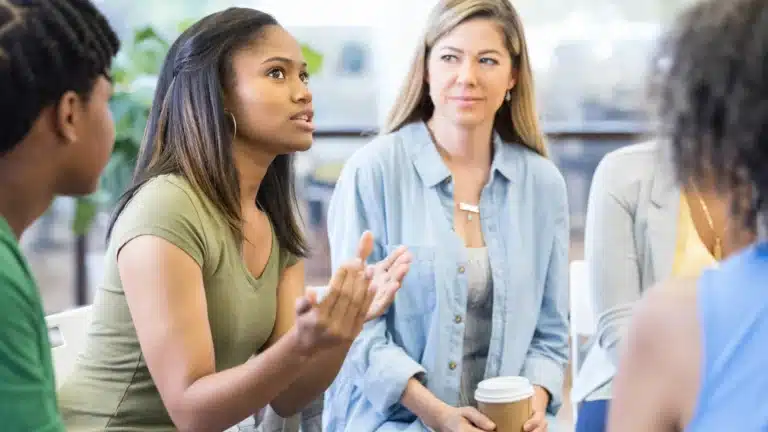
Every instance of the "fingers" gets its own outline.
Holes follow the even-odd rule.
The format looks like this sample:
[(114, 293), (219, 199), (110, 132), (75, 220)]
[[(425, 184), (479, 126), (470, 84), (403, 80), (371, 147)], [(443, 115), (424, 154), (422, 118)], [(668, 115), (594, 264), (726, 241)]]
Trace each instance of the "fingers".
[(376, 286), (372, 283), (370, 278), (366, 274), (364, 280), (364, 286), (361, 288), (364, 293), (364, 298), (355, 328), (359, 330), (368, 319), (372, 311), (376, 306), (375, 304), (378, 294)]
[(369, 231), (365, 231), (362, 235), (359, 242), (357, 256), (361, 261), (365, 262), (373, 251), (374, 241), (373, 234)]
[(351, 281), (351, 301), (346, 314), (344, 322), (344, 329), (350, 333), (347, 337), (353, 337), (357, 335), (360, 324), (360, 316), (365, 314), (369, 281), (366, 277), (364, 271), (357, 271)]
[(357, 258), (343, 264), (334, 275), (330, 285), (330, 290), (320, 305), (320, 316), (324, 321), (327, 329), (333, 337), (337, 337), (345, 339), (349, 337), (348, 333), (352, 331), (351, 325), (356, 320), (359, 308), (354, 303), (363, 301), (363, 297), (355, 298), (355, 293), (358, 275), (363, 274), (363, 262)]
[(390, 279), (399, 283), (401, 283), (410, 269), (410, 261), (405, 263), (396, 263), (389, 271)]
[(295, 309), (297, 315), (302, 315), (310, 311), (316, 302), (315, 293), (307, 293), (306, 295), (299, 297), (296, 301)]
[(532, 416), (524, 425), (523, 430), (526, 432), (546, 432), (548, 427), (548, 423), (544, 413), (535, 410)]
[(358, 272), (348, 268), (346, 276), (335, 305), (331, 311), (329, 316), (330, 320), (330, 329), (335, 336), (345, 337), (348, 331), (352, 321), (356, 315), (357, 311), (354, 305), (352, 304)]
[(348, 265), (341, 265), (333, 275), (327, 292), (319, 306), (321, 320), (328, 320), (329, 316), (335, 305), (342, 291), (344, 282), (347, 276), (348, 269)]
[(474, 425), (482, 430), (487, 431), (493, 431), (496, 427), (494, 423), (483, 414), (476, 409), (472, 407), (461, 407), (460, 410), (461, 414)]
[(387, 271), (401, 256), (407, 252), (406, 246), (400, 246), (393, 251), (385, 258), (376, 264), (376, 269), (380, 271)]

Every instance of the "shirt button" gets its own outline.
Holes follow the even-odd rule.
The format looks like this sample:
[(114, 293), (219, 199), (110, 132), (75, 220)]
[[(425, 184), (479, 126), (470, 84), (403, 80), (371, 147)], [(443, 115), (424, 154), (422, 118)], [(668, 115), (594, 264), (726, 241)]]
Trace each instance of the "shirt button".
[(457, 324), (462, 322), (462, 317), (460, 315), (456, 315), (454, 319), (455, 323), (457, 323)]
[(450, 370), (455, 370), (457, 366), (456, 362), (452, 361), (448, 363), (450, 364), (448, 365)]
[(459, 266), (458, 268), (458, 272), (461, 274), (465, 273), (465, 267), (463, 266)]

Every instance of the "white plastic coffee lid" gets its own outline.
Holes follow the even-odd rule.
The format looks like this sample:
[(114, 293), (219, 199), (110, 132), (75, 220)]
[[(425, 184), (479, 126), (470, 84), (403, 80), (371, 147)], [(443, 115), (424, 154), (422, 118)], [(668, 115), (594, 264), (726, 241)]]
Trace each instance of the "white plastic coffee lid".
[(488, 379), (479, 383), (475, 393), (475, 398), (477, 402), (488, 403), (507, 403), (519, 401), (534, 396), (534, 389), (530, 382), (527, 378), (518, 376), (507, 376)]

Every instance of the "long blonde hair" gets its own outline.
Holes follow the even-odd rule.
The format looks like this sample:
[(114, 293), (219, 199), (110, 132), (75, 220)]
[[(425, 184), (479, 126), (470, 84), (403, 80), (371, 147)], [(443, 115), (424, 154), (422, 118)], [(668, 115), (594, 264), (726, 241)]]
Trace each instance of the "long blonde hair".
[(519, 143), (546, 157), (548, 153), (544, 138), (538, 122), (533, 79), (525, 37), (521, 20), (517, 12), (508, 0), (440, 0), (431, 13), (422, 40), (417, 49), (408, 74), (392, 109), (382, 130), (383, 133), (391, 133), (410, 123), (428, 120), (434, 112), (434, 106), (430, 98), (425, 77), (427, 59), (430, 51), (438, 40), (462, 23), (473, 18), (487, 18), (496, 21), (504, 33), (507, 47), (513, 60), (513, 66), (517, 72), (517, 81), (511, 92), (511, 99), (504, 102), (496, 114), (494, 128), (505, 142)]

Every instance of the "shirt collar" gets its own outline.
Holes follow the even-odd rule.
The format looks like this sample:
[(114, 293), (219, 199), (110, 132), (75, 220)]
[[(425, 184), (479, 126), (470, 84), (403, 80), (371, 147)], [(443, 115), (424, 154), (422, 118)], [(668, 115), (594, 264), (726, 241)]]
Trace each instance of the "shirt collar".
[[(432, 187), (444, 181), (452, 175), (439, 153), (433, 141), (430, 133), (426, 125), (422, 120), (405, 126), (404, 131), (408, 136), (406, 141), (411, 147), (415, 167), (426, 186)], [(498, 133), (494, 130), (492, 138), (494, 151), (490, 179), (497, 172), (509, 181), (514, 181), (519, 171), (521, 145), (503, 142)]]

